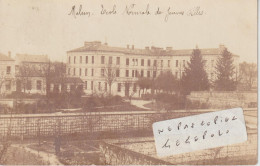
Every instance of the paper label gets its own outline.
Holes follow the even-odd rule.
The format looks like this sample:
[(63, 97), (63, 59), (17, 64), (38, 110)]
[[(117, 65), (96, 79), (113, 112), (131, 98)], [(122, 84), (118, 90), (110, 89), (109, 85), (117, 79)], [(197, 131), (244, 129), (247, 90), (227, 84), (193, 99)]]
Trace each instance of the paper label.
[(235, 108), (232, 109), (214, 112), (197, 115), (174, 119), (157, 122), (153, 123), (153, 130), (155, 141), (157, 153), (159, 157), (161, 157), (178, 154), (200, 150), (205, 149), (217, 147), (243, 142), (247, 140), (247, 135), (245, 122), (242, 108)]

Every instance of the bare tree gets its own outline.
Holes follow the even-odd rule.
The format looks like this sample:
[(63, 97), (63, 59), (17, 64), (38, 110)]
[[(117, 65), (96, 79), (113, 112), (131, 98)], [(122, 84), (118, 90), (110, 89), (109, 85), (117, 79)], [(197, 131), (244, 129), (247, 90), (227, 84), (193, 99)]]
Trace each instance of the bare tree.
[(2, 94), (1, 90), (3, 85), (7, 80), (7, 77), (6, 72), (2, 71), (0, 77), (0, 94)]
[(100, 73), (104, 76), (105, 80), (107, 83), (109, 87), (109, 95), (111, 95), (111, 90), (113, 83), (117, 81), (117, 77), (119, 77), (120, 71), (118, 67), (112, 64), (106, 64), (106, 66), (104, 68), (102, 72), (103, 72), (105, 73)]
[(245, 85), (245, 89), (247, 90), (251, 90), (254, 84), (255, 82), (256, 84), (257, 78), (257, 64), (253, 63), (248, 63), (244, 62), (239, 65), (240, 72), (239, 73), (239, 81), (240, 83)]
[(34, 67), (29, 65), (30, 64), (21, 64), (19, 67), (19, 69), (17, 75), (17, 80), (21, 81), (22, 86), (23, 90), (23, 92), (26, 92), (26, 90), (30, 90), (31, 89), (27, 86), (31, 83), (29, 82), (30, 80), (31, 75), (32, 77), (33, 72), (37, 72), (36, 71)]

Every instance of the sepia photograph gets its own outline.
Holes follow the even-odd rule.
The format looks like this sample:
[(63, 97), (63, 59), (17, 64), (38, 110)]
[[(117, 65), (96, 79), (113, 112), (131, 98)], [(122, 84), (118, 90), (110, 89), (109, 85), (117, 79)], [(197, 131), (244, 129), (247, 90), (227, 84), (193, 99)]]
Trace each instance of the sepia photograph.
[(34, 0), (0, 0), (0, 165), (255, 165), (258, 161), (258, 117), (257, 20), (257, 0), (251, 0), (140, 0)]

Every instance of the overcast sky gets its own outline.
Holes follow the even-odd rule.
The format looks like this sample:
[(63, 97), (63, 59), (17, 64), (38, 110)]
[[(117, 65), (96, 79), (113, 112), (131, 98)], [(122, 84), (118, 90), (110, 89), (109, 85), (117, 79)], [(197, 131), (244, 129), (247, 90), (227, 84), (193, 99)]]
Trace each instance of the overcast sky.
[[(256, 62), (257, 58), (257, 0), (251, 0), (164, 0), (159, 1), (137, 0), (116, 0), (77, 1), (55, 0), (0, 0), (0, 52), (6, 54), (11, 51), (13, 57), (16, 53), (39, 54), (46, 54), (53, 60), (61, 60), (65, 61), (66, 51), (83, 46), (84, 41), (90, 41), (99, 40), (103, 42), (107, 41), (108, 45), (115, 46), (124, 47), (128, 44), (134, 44), (136, 48), (143, 48), (146, 46), (152, 46), (165, 47), (170, 46), (174, 49), (184, 49), (195, 48), (196, 44), (200, 48), (215, 48), (222, 44), (226, 45), (231, 52), (240, 56), (240, 61)], [(126, 7), (132, 4), (137, 4), (132, 11), (145, 11), (149, 3), (149, 15), (128, 15), (124, 12)], [(82, 3), (82, 11), (90, 12), (92, 16), (75, 16), (69, 15), (74, 5), (77, 12), (78, 10)], [(115, 4), (116, 15), (100, 15), (102, 3), (107, 10), (111, 10)], [(165, 18), (169, 6), (171, 12), (180, 12), (184, 11), (184, 15), (170, 15), (166, 23)], [(200, 15), (190, 16), (190, 11), (197, 9), (204, 14)], [(163, 14), (157, 15), (154, 14), (158, 7)]]

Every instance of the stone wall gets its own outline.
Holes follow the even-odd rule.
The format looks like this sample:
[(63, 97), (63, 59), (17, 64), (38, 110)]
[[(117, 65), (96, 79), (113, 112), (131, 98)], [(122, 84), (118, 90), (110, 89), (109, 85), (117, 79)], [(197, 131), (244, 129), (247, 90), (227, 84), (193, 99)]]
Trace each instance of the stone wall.
[(188, 97), (191, 101), (196, 102), (194, 101), (199, 101), (200, 103), (204, 103), (208, 104), (210, 108), (225, 108), (240, 107), (245, 108), (252, 107), (256, 107), (257, 101), (257, 92), (236, 92), (238, 91), (231, 92), (227, 92), (221, 91), (223, 92), (214, 91), (210, 92), (206, 91), (201, 91), (197, 92), (191, 92), (191, 93)]

